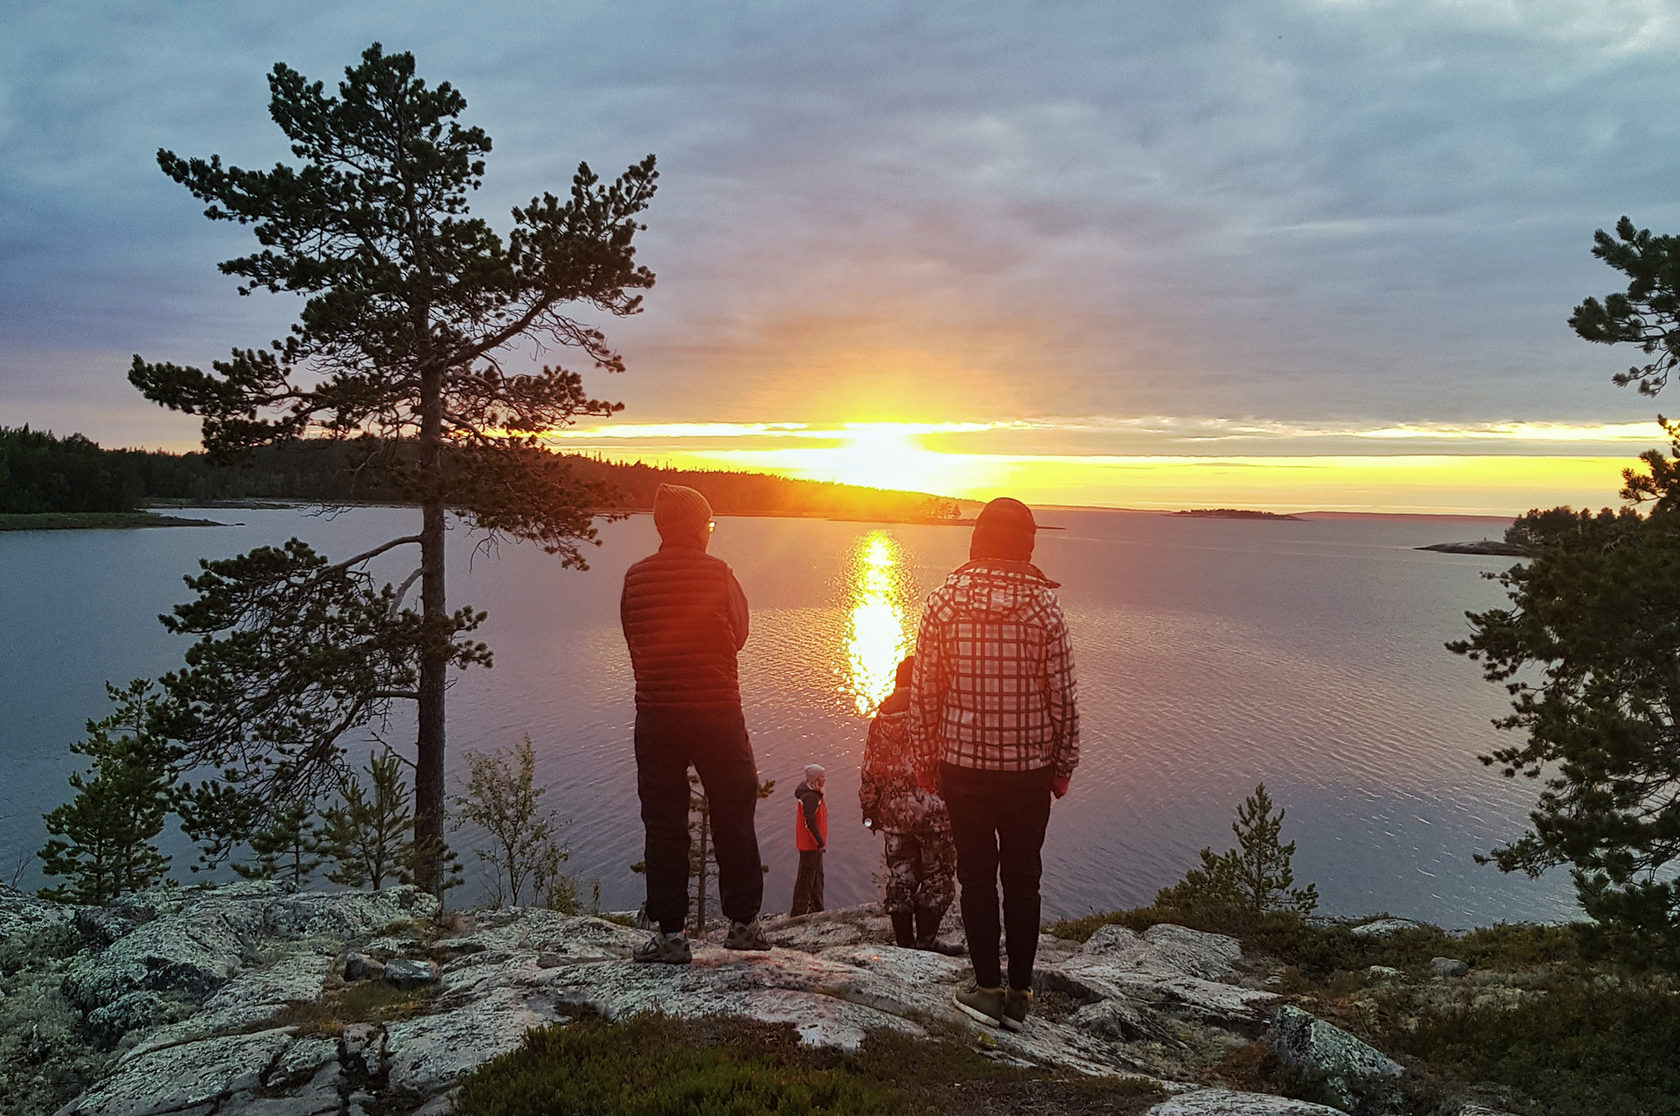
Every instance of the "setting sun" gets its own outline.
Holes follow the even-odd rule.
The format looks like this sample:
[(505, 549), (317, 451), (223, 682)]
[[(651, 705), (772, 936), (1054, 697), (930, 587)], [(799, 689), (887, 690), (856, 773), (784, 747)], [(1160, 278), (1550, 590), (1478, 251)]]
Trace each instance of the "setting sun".
[(940, 457), (924, 448), (916, 435), (897, 424), (856, 424), (845, 427), (845, 443), (831, 455), (834, 478), (840, 482), (876, 488), (932, 491), (941, 470)]

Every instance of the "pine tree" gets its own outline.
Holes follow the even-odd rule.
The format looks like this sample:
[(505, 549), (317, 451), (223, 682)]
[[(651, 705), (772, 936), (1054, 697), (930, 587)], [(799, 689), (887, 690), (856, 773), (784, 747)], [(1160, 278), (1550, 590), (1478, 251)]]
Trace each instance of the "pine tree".
[[(204, 216), (251, 227), (257, 250), (219, 265), (244, 294), (265, 291), (303, 297), (299, 316), (286, 337), (257, 348), (236, 348), (210, 371), (134, 357), (129, 380), (154, 402), (202, 418), (205, 452), (220, 461), (307, 437), (367, 437), (375, 444), (356, 471), (419, 506), (418, 530), (331, 565), (297, 541), (226, 561), (221, 576), (231, 593), (180, 629), (202, 637), (171, 684), (197, 722), (183, 727), (191, 762), (223, 774), (261, 804), (311, 796), (342, 764), (341, 737), (382, 717), (394, 700), (414, 701), (417, 712), (414, 794), (421, 883), (435, 890), (444, 846), (445, 700), (449, 668), (489, 659), (483, 648), (459, 640), (483, 615), (446, 603), (446, 512), (489, 534), (537, 542), (567, 566), (585, 567), (583, 546), (599, 542), (591, 519), (604, 494), (537, 441), (583, 416), (610, 416), (620, 405), (591, 398), (574, 369), (515, 372), (507, 351), (528, 343), (539, 351), (570, 350), (602, 371), (623, 371), (623, 360), (576, 307), (611, 316), (635, 314), (654, 275), (635, 261), (634, 240), (658, 178), (651, 154), (608, 184), (580, 163), (565, 199), (548, 192), (515, 209), (506, 239), (469, 210), (469, 196), (481, 186), (492, 141), (482, 129), (459, 124), (467, 100), (450, 84), (427, 85), (409, 53), (388, 54), (375, 42), (332, 92), (281, 62), (269, 73), (270, 111), (296, 162), (258, 171), (159, 151), (161, 170), (206, 205)], [(365, 585), (365, 563), (397, 548), (418, 558), (403, 593)], [(314, 613), (331, 639), (314, 636), (269, 602), (282, 593), (334, 599)], [(378, 669), (356, 670), (348, 686), (323, 661), (356, 665), (364, 657)], [(419, 611), (401, 606), (405, 591), (418, 581)], [(344, 602), (354, 623), (341, 625), (334, 602)], [(256, 691), (228, 681), (235, 676), (260, 682)], [(270, 641), (260, 636), (276, 623), (286, 628)], [(261, 762), (268, 751), (285, 752), (278, 764)], [(267, 733), (252, 715), (281, 725)]]
[(107, 693), (117, 708), (104, 720), (88, 722), (88, 738), (70, 746), (73, 752), (91, 758), (88, 770), (71, 774), (68, 780), (77, 793), (72, 800), (46, 813), (44, 820), (51, 838), (39, 853), (46, 875), (69, 877), (65, 884), (41, 890), (42, 896), (63, 901), (96, 904), (155, 884), (165, 878), (171, 860), (153, 845), (169, 812), (177, 753), (158, 729), (162, 703), (149, 681), (137, 679), (121, 690), (107, 684)]
[[(689, 776), (690, 792), (690, 827), (689, 871), (694, 883), (694, 907), (691, 925), (698, 936), (704, 934), (709, 918), (710, 881), (716, 876), (715, 854), (711, 841), (709, 802), (697, 775), (691, 772)], [(756, 790), (756, 799), (763, 800), (771, 795), (776, 780), (766, 780), (759, 783)], [(646, 865), (639, 863), (632, 870), (643, 871)], [(767, 866), (761, 866), (761, 871), (768, 871)]]
[(323, 863), (319, 854), (319, 840), (312, 804), (296, 802), (272, 812), (273, 821), (269, 826), (251, 835), (248, 841), (255, 858), (251, 864), (233, 864), (235, 873), (246, 879), (280, 879), (300, 889)]
[(1185, 911), (1225, 924), (1252, 925), (1272, 911), (1309, 915), (1317, 906), (1316, 885), (1295, 889), (1291, 861), (1297, 843), (1281, 841), (1281, 826), (1286, 812), (1280, 808), (1273, 817), (1273, 804), (1262, 783), (1239, 807), (1233, 827), (1238, 847), (1217, 855), (1209, 848), (1200, 849), (1201, 868), (1188, 871), (1183, 881), (1157, 894), (1156, 906)]
[(414, 857), (413, 815), (410, 792), (402, 777), (399, 757), (389, 750), (374, 754), (365, 770), (370, 780), (366, 786), (353, 774), (346, 777), (339, 804), (324, 812), (319, 850), (333, 866), (326, 873), (330, 881), (352, 887), (380, 889), (387, 883), (411, 882)]

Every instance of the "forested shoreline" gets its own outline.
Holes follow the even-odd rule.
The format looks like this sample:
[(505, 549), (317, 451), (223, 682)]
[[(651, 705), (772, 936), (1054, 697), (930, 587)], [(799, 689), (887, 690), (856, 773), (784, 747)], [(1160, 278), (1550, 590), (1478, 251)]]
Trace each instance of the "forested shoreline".
[[(389, 445), (370, 438), (296, 440), (258, 448), (241, 464), (217, 464), (201, 451), (181, 454), (155, 450), (107, 449), (77, 433), (61, 437), (24, 427), (0, 427), (0, 514), (124, 512), (159, 503), (196, 505), (241, 500), (410, 503), (400, 469), (367, 467), (377, 457), (391, 452)], [(682, 484), (702, 490), (718, 514), (868, 518), (898, 521), (949, 520), (959, 517), (957, 501), (924, 493), (900, 492), (746, 472), (674, 469), (640, 462), (624, 464), (584, 455), (553, 454), (579, 486), (611, 493), (603, 510), (647, 510), (660, 483)]]

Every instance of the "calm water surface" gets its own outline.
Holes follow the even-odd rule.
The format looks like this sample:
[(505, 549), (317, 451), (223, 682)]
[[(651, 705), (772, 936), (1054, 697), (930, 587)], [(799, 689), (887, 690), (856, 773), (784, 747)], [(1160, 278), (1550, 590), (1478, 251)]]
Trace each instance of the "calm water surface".
[[(1296, 880), (1317, 882), (1324, 913), (1392, 912), (1455, 926), (1568, 917), (1574, 909), (1565, 878), (1529, 881), (1474, 864), (1472, 856), (1516, 832), (1532, 801), (1533, 784), (1504, 781), (1474, 759), (1495, 745), (1504, 694), (1441, 644), (1466, 632), (1463, 612), (1500, 603), (1500, 588), (1479, 575), (1507, 561), (1413, 551), (1420, 544), (1495, 535), (1500, 525), (1422, 518), (1247, 522), (1083, 510), (1044, 513), (1036, 560), (1060, 588), (1076, 651), (1084, 751), (1070, 796), (1056, 805), (1045, 850), (1047, 914), (1077, 914), (1145, 903), (1195, 861), (1200, 846), (1228, 847), (1233, 806), (1261, 780), (1288, 811), (1284, 836), (1297, 841)], [(742, 656), (743, 699), (762, 776), (778, 783), (758, 812), (768, 912), (787, 908), (795, 869), (793, 788), (811, 760), (829, 767), (828, 903), (838, 907), (875, 896), (879, 843), (856, 821), (857, 770), (870, 707), (890, 687), (893, 666), (908, 649), (923, 598), (966, 556), (967, 529), (724, 517), (712, 548), (735, 568), (752, 604), (752, 635)], [(27, 857), (46, 838), (39, 814), (64, 799), (84, 721), (106, 714), (103, 685), (176, 667), (186, 642), (167, 635), (154, 617), (188, 596), (181, 580), (198, 562), (298, 535), (329, 554), (344, 555), (414, 528), (412, 511), (365, 508), (332, 518), (287, 509), (202, 512), (230, 527), (0, 534), (0, 882), (21, 866), (23, 887), (41, 883)], [(601, 881), (605, 905), (632, 908), (640, 899), (640, 832), (631, 755), (632, 685), (615, 606), (625, 567), (657, 546), (650, 518), (608, 524), (587, 572), (567, 571), (532, 546), (477, 553), (464, 529), (452, 536), (451, 599), (489, 610), (481, 635), (497, 653), (494, 669), (458, 675), (449, 697), (451, 766), (459, 774), (465, 751), (501, 748), (529, 733), (572, 854), (571, 871)], [(409, 722), (393, 723), (386, 737), (412, 740)], [(397, 581), (407, 572), (393, 559), (380, 572)], [(481, 873), (469, 855), (469, 885)]]

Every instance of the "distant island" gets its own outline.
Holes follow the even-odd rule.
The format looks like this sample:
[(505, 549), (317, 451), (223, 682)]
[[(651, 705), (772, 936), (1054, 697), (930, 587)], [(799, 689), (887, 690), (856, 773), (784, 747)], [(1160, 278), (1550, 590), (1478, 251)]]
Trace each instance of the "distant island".
[(1298, 521), (1301, 517), (1293, 514), (1244, 509), (1222, 508), (1213, 509), (1195, 509), (1175, 511), (1169, 514), (1176, 516), (1211, 518), (1283, 520)]
[(1496, 556), (1525, 557), (1531, 556), (1528, 548), (1502, 540), (1484, 539), (1475, 541), (1440, 543), (1417, 547), (1420, 550), (1449, 553)]
[(187, 518), (139, 510), (107, 512), (70, 512), (0, 513), (0, 531), (31, 530), (106, 529), (123, 529), (188, 526), (227, 526), (221, 522), (197, 518)]

